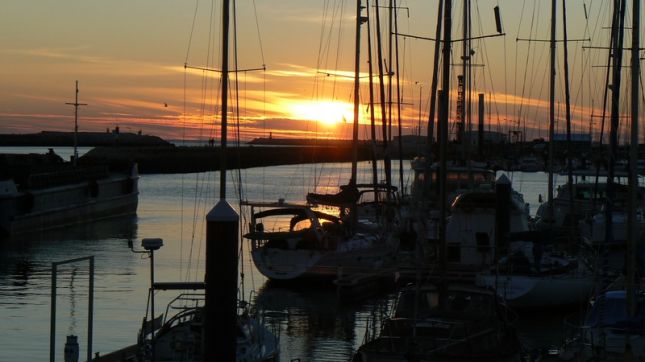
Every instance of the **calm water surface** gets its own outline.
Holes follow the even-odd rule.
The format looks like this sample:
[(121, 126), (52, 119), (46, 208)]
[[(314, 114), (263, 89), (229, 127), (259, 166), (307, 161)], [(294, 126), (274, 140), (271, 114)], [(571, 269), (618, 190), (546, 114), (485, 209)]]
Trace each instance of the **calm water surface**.
[[(49, 355), (51, 262), (92, 255), (96, 257), (93, 351), (104, 354), (134, 343), (145, 313), (149, 276), (149, 260), (128, 250), (127, 240), (132, 238), (138, 247), (141, 238), (162, 237), (165, 246), (155, 254), (155, 277), (157, 281), (202, 281), (204, 272), (204, 216), (215, 203), (219, 177), (216, 172), (179, 175), (142, 175), (139, 182), (140, 196), (137, 217), (115, 219), (84, 226), (34, 234), (0, 242), (0, 312), (3, 322), (0, 331), (0, 361), (45, 361)], [(391, 308), (392, 296), (368, 301), (359, 305), (339, 305), (333, 288), (318, 286), (295, 286), (287, 288), (271, 285), (255, 269), (246, 249), (240, 264), (244, 271), (244, 291), (247, 298), (253, 298), (268, 311), (268, 320), (280, 333), (281, 360), (286, 361), (299, 358), (303, 361), (348, 361), (367, 333), (374, 333), (377, 329), (372, 322), (386, 317)], [(316, 183), (320, 192), (349, 180), (349, 164), (317, 164), (273, 167), (243, 170), (241, 184), (236, 170), (229, 175), (229, 201), (237, 209), (238, 189), (242, 184), (244, 199), (252, 200), (300, 202)], [(87, 341), (88, 263), (61, 266), (58, 277), (57, 300), (56, 357), (62, 361), (65, 335), (78, 334), (82, 361)], [(522, 329), (526, 338), (536, 344), (558, 343), (550, 329), (560, 329), (561, 316), (551, 315), (546, 318), (528, 317)], [(523, 174), (517, 172), (511, 176), (515, 190), (522, 192), (534, 213), (538, 205), (538, 195), (546, 192), (546, 175), (542, 173)], [(159, 292), (156, 296), (156, 310), (161, 313), (169, 300), (177, 295), (173, 292)], [(369, 163), (362, 163), (360, 182), (368, 182)], [(71, 149), (59, 153), (64, 157)], [(557, 183), (565, 182), (561, 176)]]

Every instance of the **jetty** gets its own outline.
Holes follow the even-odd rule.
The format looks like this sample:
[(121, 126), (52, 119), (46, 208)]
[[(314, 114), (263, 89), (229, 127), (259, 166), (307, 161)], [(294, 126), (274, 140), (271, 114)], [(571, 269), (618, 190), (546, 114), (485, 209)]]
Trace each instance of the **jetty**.
[[(140, 133), (127, 133), (121, 132), (117, 128), (104, 132), (77, 132), (78, 146), (87, 147), (92, 147), (103, 146), (107, 147), (122, 146), (169, 146), (172, 144), (157, 136), (148, 135), (144, 135)], [(57, 147), (74, 146), (74, 132), (63, 132), (43, 131), (39, 133), (27, 134), (0, 134), (0, 145), (5, 146), (34, 146)]]
[[(116, 168), (136, 162), (140, 173), (186, 173), (219, 170), (221, 148), (208, 146), (200, 147), (151, 146), (153, 147), (96, 147), (78, 159), (80, 164), (106, 164)], [(272, 147), (245, 146), (237, 148), (230, 148), (226, 150), (226, 164), (229, 169), (272, 166), (281, 165), (330, 162), (345, 162), (350, 161), (350, 147), (300, 147), (296, 146)], [(371, 160), (370, 149), (366, 147), (359, 150), (359, 160)]]

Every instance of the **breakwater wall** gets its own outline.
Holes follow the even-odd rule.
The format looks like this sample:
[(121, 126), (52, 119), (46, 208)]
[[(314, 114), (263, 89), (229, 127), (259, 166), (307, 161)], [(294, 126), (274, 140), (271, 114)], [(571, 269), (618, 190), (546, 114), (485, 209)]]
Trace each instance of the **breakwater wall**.
[[(77, 141), (79, 146), (149, 146), (169, 146), (170, 143), (156, 136), (119, 132), (111, 131), (113, 132), (79, 132), (77, 135)], [(43, 132), (31, 134), (0, 134), (0, 146), (46, 146), (50, 147), (61, 146), (74, 146), (74, 132), (61, 132), (43, 131)]]
[[(220, 147), (174, 147), (96, 147), (81, 157), (78, 162), (85, 165), (98, 164), (107, 164), (112, 168), (122, 168), (134, 162), (138, 163), (139, 173), (186, 173), (219, 170), (220, 166)], [(332, 162), (351, 162), (352, 151), (350, 147), (299, 147), (295, 146), (277, 147), (265, 147), (247, 146), (249, 147), (231, 148), (227, 149), (226, 159), (228, 169), (257, 167), (294, 164)], [(360, 147), (358, 158), (362, 161), (371, 159), (371, 153), (368, 147)]]

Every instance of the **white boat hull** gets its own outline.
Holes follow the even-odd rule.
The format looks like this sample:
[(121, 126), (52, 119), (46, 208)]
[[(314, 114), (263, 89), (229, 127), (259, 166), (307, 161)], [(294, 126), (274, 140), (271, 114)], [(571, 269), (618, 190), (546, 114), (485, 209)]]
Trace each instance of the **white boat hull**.
[(476, 279), (477, 286), (496, 288), (498, 294), (504, 298), (508, 304), (514, 307), (526, 308), (539, 307), (548, 307), (581, 304), (587, 302), (593, 291), (594, 285), (592, 276), (579, 276), (571, 274), (564, 275), (534, 276), (512, 275), (479, 275)]
[(318, 279), (332, 279), (344, 273), (377, 269), (393, 256), (395, 250), (391, 245), (383, 244), (365, 248), (348, 250), (324, 251), (306, 250), (308, 249), (292, 250), (263, 247), (254, 249), (251, 255), (258, 270), (266, 277), (273, 280)]

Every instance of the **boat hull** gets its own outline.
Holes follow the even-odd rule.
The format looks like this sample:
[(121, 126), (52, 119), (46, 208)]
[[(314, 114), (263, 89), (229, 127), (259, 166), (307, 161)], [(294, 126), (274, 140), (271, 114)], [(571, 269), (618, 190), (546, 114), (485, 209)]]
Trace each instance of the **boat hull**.
[(0, 225), (4, 234), (12, 236), (31, 232), (51, 229), (94, 221), (108, 218), (135, 214), (138, 206), (138, 176), (122, 175), (113, 175), (108, 178), (59, 186), (40, 188), (36, 190), (24, 191), (0, 197)]
[(389, 245), (379, 245), (368, 248), (343, 251), (320, 251), (303, 249), (297, 250), (292, 250), (264, 247), (253, 249), (252, 254), (253, 260), (257, 268), (263, 275), (272, 280), (280, 280), (284, 281), (306, 279), (333, 279), (344, 273), (350, 273), (378, 269), (394, 254), (394, 248)]
[(498, 276), (490, 275), (478, 275), (475, 282), (479, 286), (496, 288), (498, 294), (504, 298), (510, 306), (521, 308), (530, 308), (564, 306), (582, 304), (586, 302), (593, 291), (594, 285), (593, 278), (571, 275), (535, 276), (511, 275), (502, 275)]

